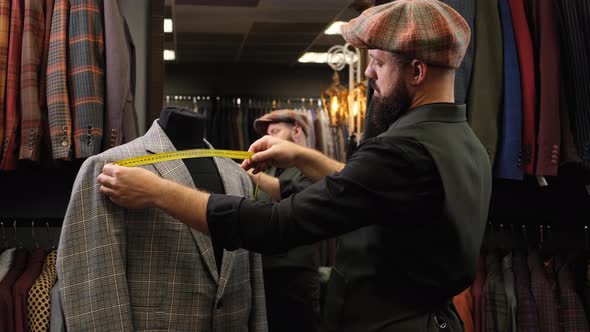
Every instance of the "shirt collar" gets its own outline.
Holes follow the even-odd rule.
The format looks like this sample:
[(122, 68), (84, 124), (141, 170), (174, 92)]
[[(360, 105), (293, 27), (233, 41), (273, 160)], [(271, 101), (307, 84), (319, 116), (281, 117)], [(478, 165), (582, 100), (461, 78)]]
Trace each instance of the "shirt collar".
[(423, 122), (466, 122), (466, 108), (465, 104), (445, 103), (433, 103), (419, 106), (409, 111), (392, 124), (389, 129), (404, 127)]

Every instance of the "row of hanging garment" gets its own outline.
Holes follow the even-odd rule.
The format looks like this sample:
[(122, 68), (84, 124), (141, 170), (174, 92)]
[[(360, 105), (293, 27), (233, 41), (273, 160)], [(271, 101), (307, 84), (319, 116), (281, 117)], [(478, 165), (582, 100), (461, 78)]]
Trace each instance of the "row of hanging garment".
[(47, 230), (47, 248), (40, 247), (34, 233), (34, 223), (30, 229), (32, 233), (31, 241), (34, 245), (32, 250), (26, 249), (16, 235), (16, 223), (14, 223), (14, 239), (11, 243), (6, 235), (4, 223), (3, 221), (1, 227), (2, 235), (2, 241), (0, 253), (0, 331), (62, 331), (64, 326), (63, 321), (63, 312), (57, 291), (57, 284), (56, 261), (57, 251), (53, 243), (49, 230), (49, 224), (46, 224)]
[[(527, 247), (528, 239), (525, 233), (512, 245), (489, 246), (483, 250), (479, 260), (476, 275), (472, 285), (453, 299), (456, 308), (464, 323), (465, 331), (489, 332), (544, 331), (590, 331), (590, 256), (588, 256), (588, 226), (582, 231), (581, 226), (579, 231), (563, 236), (562, 240), (570, 242), (559, 243), (554, 241), (549, 247), (543, 237), (543, 230), (540, 231), (539, 240), (537, 246)], [(586, 239), (574, 245), (574, 238), (581, 241), (580, 234), (586, 234)]]
[(590, 92), (590, 85), (586, 83), (590, 75), (590, 45), (586, 42), (590, 37), (590, 3), (585, 0), (499, 0), (493, 1), (457, 0), (443, 0), (456, 8), (468, 21), (472, 29), (472, 40), (463, 64), (457, 73), (456, 98), (458, 102), (466, 101), (468, 108), (468, 121), (488, 152), (494, 167), (494, 176), (505, 179), (522, 180), (525, 175), (546, 176), (557, 176), (559, 165), (567, 162), (580, 163), (590, 168)]
[(126, 23), (121, 13), (118, 0), (101, 1), (92, 0), (0, 0), (0, 170), (14, 170), (25, 161), (51, 166), (58, 160), (68, 160), (88, 157), (112, 147), (131, 140), (138, 136), (137, 116), (134, 105), (134, 63), (135, 59), (134, 46)]
[(292, 109), (303, 113), (308, 119), (312, 130), (308, 136), (308, 146), (315, 148), (331, 158), (342, 161), (346, 160), (349, 133), (346, 123), (339, 127), (330, 126), (329, 119), (321, 107), (321, 101), (317, 98), (262, 98), (258, 97), (248, 98), (213, 97), (207, 96), (177, 96), (165, 96), (166, 106), (180, 106), (204, 114), (207, 118), (206, 139), (216, 148), (225, 149), (247, 150), (252, 143), (260, 137), (254, 129), (254, 121), (265, 114), (278, 109)]

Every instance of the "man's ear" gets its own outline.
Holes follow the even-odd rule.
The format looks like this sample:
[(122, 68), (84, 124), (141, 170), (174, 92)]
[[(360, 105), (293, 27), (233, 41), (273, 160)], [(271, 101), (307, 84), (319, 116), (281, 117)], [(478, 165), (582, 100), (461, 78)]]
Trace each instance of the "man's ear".
[(411, 78), (409, 81), (410, 85), (415, 86), (422, 84), (425, 80), (428, 73), (428, 65), (420, 60), (415, 59), (411, 62), (410, 66), (411, 74), (410, 72)]

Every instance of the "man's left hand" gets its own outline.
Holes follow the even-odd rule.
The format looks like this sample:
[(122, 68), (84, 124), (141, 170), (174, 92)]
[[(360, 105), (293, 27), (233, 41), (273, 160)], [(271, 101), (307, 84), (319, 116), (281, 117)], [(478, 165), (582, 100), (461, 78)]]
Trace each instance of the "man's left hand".
[(113, 203), (126, 208), (135, 209), (147, 208), (156, 206), (158, 195), (161, 195), (160, 184), (161, 180), (157, 175), (142, 168), (134, 167), (124, 167), (108, 163), (104, 166), (102, 174), (99, 175), (97, 179), (100, 185), (100, 192), (108, 196)]

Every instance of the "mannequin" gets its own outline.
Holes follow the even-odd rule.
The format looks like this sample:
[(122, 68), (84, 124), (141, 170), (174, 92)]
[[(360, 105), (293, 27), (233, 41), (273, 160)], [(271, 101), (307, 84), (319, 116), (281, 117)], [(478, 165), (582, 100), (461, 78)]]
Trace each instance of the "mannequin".
[[(205, 116), (180, 107), (164, 107), (161, 112), (158, 123), (178, 151), (192, 149), (201, 149), (208, 148), (203, 139), (205, 134), (206, 122)], [(182, 159), (192, 178), (195, 185), (206, 192), (224, 194), (225, 192), (221, 179), (213, 158), (193, 158), (189, 159)], [(220, 272), (223, 252), (222, 248), (212, 243), (218, 272)]]

